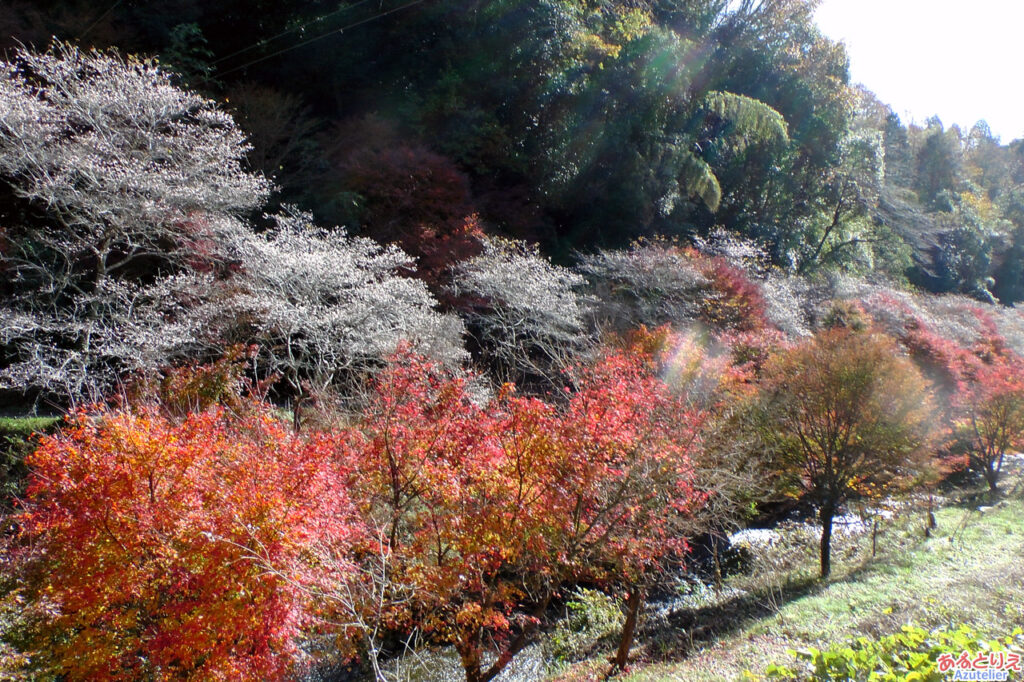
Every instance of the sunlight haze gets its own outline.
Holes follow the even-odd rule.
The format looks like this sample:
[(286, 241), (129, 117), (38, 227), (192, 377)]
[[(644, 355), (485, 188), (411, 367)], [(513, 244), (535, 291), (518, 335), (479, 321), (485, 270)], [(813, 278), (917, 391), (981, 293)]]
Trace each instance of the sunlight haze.
[(1005, 142), (1024, 136), (1024, 94), (1019, 85), (1024, 53), (1019, 29), (1024, 23), (1024, 3), (1005, 0), (977, 0), (968, 3), (957, 0), (824, 0), (816, 13), (817, 22), (825, 34), (846, 44), (851, 60), (851, 80), (864, 84), (899, 114), (904, 123), (923, 123), (930, 115), (938, 115), (946, 126), (956, 123), (967, 129), (980, 118), (986, 120), (994, 133)]

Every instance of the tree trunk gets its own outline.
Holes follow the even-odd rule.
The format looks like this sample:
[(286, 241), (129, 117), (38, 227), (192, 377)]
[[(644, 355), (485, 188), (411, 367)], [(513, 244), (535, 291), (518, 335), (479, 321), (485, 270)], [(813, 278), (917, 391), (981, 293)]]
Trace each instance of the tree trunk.
[(636, 586), (631, 592), (627, 600), (627, 614), (616, 656), (613, 662), (612, 672), (625, 669), (634, 638), (640, 611), (644, 598), (642, 587)]
[(511, 661), (516, 655), (530, 643), (533, 634), (536, 630), (541, 619), (545, 613), (552, 597), (552, 593), (548, 592), (544, 599), (538, 604), (534, 614), (534, 619), (526, 625), (514, 639), (508, 644), (488, 670), (479, 674), (476, 678), (470, 679), (467, 669), (467, 682), (488, 682), (496, 677)]
[(998, 483), (999, 473), (991, 463), (984, 468), (984, 476), (989, 486), (989, 491), (994, 495), (998, 493)]
[(482, 661), (480, 647), (471, 642), (461, 638), (456, 644), (456, 649), (460, 657), (460, 661), (465, 673), (466, 678), (466, 682), (482, 682), (484, 678), (481, 668)]
[(711, 540), (712, 554), (714, 567), (715, 587), (716, 591), (720, 592), (722, 589), (722, 573), (720, 556), (717, 538), (716, 534), (712, 533)]
[(822, 527), (822, 532), (820, 546), (820, 561), (821, 577), (826, 578), (830, 575), (831, 569), (831, 545), (833, 518), (835, 513), (835, 507), (831, 505), (823, 505), (819, 511), (819, 517)]
[(839, 225), (844, 203), (841, 197), (837, 202), (830, 225), (827, 227), (823, 235), (817, 245), (813, 254), (809, 260), (803, 262), (798, 270), (801, 275), (811, 263), (816, 263), (828, 238), (835, 228)]
[(297, 434), (300, 433), (302, 420), (301, 419), (301, 397), (294, 402), (292, 420), (293, 432)]

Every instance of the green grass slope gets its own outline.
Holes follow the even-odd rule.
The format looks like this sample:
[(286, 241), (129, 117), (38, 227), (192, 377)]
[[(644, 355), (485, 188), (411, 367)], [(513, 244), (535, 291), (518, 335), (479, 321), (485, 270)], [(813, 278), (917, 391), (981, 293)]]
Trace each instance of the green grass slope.
[[(990, 637), (1003, 636), (1024, 623), (1024, 504), (1018, 494), (989, 507), (979, 502), (961, 506), (951, 506), (936, 511), (938, 529), (925, 539), (922, 522), (908, 519), (888, 530), (884, 548), (874, 559), (862, 546), (871, 539), (860, 537), (861, 552), (848, 551), (850, 557), (831, 581), (819, 583), (804, 569), (772, 588), (772, 599), (762, 590), (757, 607), (723, 612), (717, 622), (727, 624), (705, 640), (688, 634), (684, 628), (660, 634), (642, 644), (630, 672), (617, 678), (634, 682), (670, 681), (701, 682), (744, 679), (744, 671), (762, 672), (770, 663), (793, 664), (787, 649), (820, 648), (858, 636), (876, 638), (898, 631), (902, 625), (912, 623), (928, 628), (967, 625)], [(601, 658), (577, 665), (558, 678), (565, 681), (602, 679), (609, 666)]]

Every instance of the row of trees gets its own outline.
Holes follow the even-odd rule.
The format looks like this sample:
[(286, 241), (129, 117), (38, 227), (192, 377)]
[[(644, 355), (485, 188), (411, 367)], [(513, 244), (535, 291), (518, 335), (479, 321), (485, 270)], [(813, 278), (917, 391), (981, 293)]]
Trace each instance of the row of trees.
[[(213, 11), (188, 0), (174, 0), (156, 8), (119, 6), (98, 17), (74, 0), (53, 0), (43, 9), (16, 2), (0, 14), (0, 25), (24, 44), (43, 44), (53, 37), (159, 56), (190, 87), (229, 101), (256, 145), (248, 160), (282, 185), (283, 200), (304, 205), (328, 222), (343, 224), (376, 238), (461, 229), (463, 219), (474, 214), (512, 236), (540, 242), (559, 257), (589, 245), (619, 246), (638, 236), (695, 234), (717, 224), (762, 238), (782, 263), (812, 239), (793, 226), (827, 208), (833, 188), (820, 182), (836, 168), (852, 113), (845, 52), (818, 32), (809, 0), (727, 3), (715, 0), (595, 1), (557, 0), (526, 6), (495, 0), (467, 4), (445, 0), (372, 6), (362, 2), (281, 2), (272, 6), (230, 2)], [(402, 49), (381, 52), (379, 45), (401, 45)]]
[[(469, 680), (492, 679), (528, 641), (553, 597), (570, 581), (636, 585), (665, 555), (685, 552), (687, 528), (704, 502), (696, 460), (703, 413), (652, 375), (651, 357), (615, 351), (579, 373), (573, 393), (559, 404), (516, 395), (511, 385), (492, 398), (474, 396), (468, 381), (421, 357), (404, 352), (374, 380), (366, 405), (350, 426), (299, 437), (271, 415), (270, 406), (235, 393), (238, 365), (181, 373), (164, 389), (165, 402), (72, 417), (61, 435), (46, 440), (28, 461), (34, 472), (25, 508), (15, 517), (22, 536), (12, 556), (30, 606), (24, 613), (37, 665), (73, 677), (136, 679), (140, 677), (279, 678), (300, 659), (299, 636), (344, 644), (343, 651), (376, 654), (387, 638), (416, 632), (456, 646)], [(484, 661), (490, 636), (503, 643), (497, 663)], [(221, 405), (199, 408), (213, 387)], [(191, 410), (173, 409), (191, 401)]]
[(461, 322), (437, 311), (437, 302), (423, 281), (406, 276), (414, 261), (399, 248), (316, 228), (308, 215), (293, 210), (271, 218), (268, 228), (257, 235), (248, 219), (266, 200), (271, 185), (264, 177), (242, 169), (247, 145), (234, 120), (209, 100), (179, 89), (153, 63), (61, 45), (45, 55), (22, 51), (0, 74), (0, 168), (11, 192), (22, 200), (2, 228), (3, 305), (0, 309), (1, 387), (27, 398), (94, 399), (104, 395), (123, 376), (211, 352), (215, 355), (234, 342), (259, 343), (264, 352), (262, 371), (283, 374), (293, 392), (302, 393), (302, 381), (320, 389), (344, 374), (393, 352), (402, 338), (419, 343), (416, 348), (453, 364), (463, 359)]
[(946, 128), (936, 116), (927, 120), (924, 125), (904, 125), (889, 107), (879, 102), (870, 92), (861, 91), (857, 126), (875, 138), (884, 152), (883, 180), (873, 208), (876, 218), (894, 227), (914, 249), (914, 264), (906, 273), (917, 284), (935, 292), (957, 291), (988, 302), (997, 298), (1007, 306), (1024, 299), (1020, 279), (1021, 183), (1024, 177), (1024, 150), (1019, 141), (1003, 143), (982, 120), (967, 130), (955, 125)]
[[(283, 376), (283, 389), (295, 400), (345, 383), (395, 350), (400, 339), (451, 367), (465, 359), (462, 334), (468, 330), (473, 357), (500, 377), (537, 389), (557, 385), (570, 357), (592, 348), (601, 328), (674, 322), (691, 307), (710, 325), (740, 329), (762, 327), (764, 305), (756, 288), (736, 266), (669, 243), (583, 256), (577, 273), (551, 263), (526, 243), (485, 236), (472, 214), (465, 218), (465, 190), (439, 157), (427, 155), (431, 172), (399, 150), (385, 150), (350, 167), (351, 178), (390, 195), (366, 206), (387, 230), (388, 245), (314, 226), (311, 216), (290, 208), (259, 223), (249, 216), (266, 201), (270, 183), (242, 167), (247, 146), (235, 122), (211, 101), (173, 86), (169, 75), (149, 62), (60, 45), (44, 55), (22, 50), (3, 70), (3, 122), (0, 126), (0, 168), (15, 199), (3, 230), (4, 303), (0, 309), (0, 385), (14, 401), (48, 399), (60, 403), (105, 395), (123, 377), (183, 360), (216, 357), (233, 343), (259, 344), (258, 372)], [(622, 294), (652, 286), (664, 275), (672, 280), (682, 307), (644, 312)], [(734, 101), (717, 95), (708, 101), (721, 117), (749, 118)]]
[(671, 563), (685, 559), (688, 539), (736, 521), (736, 511), (756, 500), (794, 494), (815, 505), (821, 522), (821, 573), (831, 573), (831, 521), (845, 503), (931, 483), (951, 465), (933, 452), (946, 438), (936, 423), (971, 440), (971, 461), (995, 487), (1007, 448), (1024, 445), (1024, 362), (990, 340), (972, 351), (914, 345), (946, 360), (933, 368), (965, 373), (947, 418), (919, 368), (878, 327), (837, 324), (804, 341), (771, 347), (748, 337), (717, 359), (702, 352), (698, 343), (664, 329), (634, 333), (572, 372), (570, 389), (543, 399), (518, 394), (512, 384), (482, 395), (475, 381), (403, 348), (372, 381), (360, 411), (324, 416), (300, 435), (257, 396), (240, 357), (172, 373), (120, 406), (71, 415), (59, 435), (46, 437), (27, 461), (32, 472), (27, 496), (11, 520), (19, 532), (7, 539), (6, 577), (17, 581), (4, 606), (18, 612), (4, 639), (40, 672), (91, 678), (281, 678), (325, 654), (363, 657), (372, 664), (410, 637), (455, 645), (469, 682), (493, 679), (544, 627), (551, 603), (569, 586), (582, 582), (628, 593), (629, 616), (616, 663), (624, 666), (646, 584)]

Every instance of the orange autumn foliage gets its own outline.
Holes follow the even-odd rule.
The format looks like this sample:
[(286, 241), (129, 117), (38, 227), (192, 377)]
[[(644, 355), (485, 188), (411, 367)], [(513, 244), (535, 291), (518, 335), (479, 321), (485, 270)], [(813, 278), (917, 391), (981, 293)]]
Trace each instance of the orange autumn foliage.
[(15, 558), (35, 595), (35, 608), (47, 612), (35, 641), (37, 662), (68, 679), (117, 680), (190, 678), (211, 680), (282, 679), (301, 657), (297, 642), (302, 631), (315, 625), (316, 609), (311, 597), (347, 571), (343, 564), (326, 569), (307, 560), (310, 548), (328, 546), (341, 557), (361, 534), (339, 473), (331, 463), (333, 449), (325, 439), (299, 440), (262, 408), (238, 418), (217, 407), (173, 422), (152, 407), (137, 410), (73, 415), (61, 434), (46, 438), (28, 460), (33, 472), (24, 509), (15, 517), (23, 532)]
[(880, 496), (884, 490), (911, 485), (929, 468), (928, 447), (932, 437), (932, 414), (928, 384), (908, 358), (901, 356), (894, 341), (880, 334), (838, 328), (823, 331), (770, 359), (763, 371), (761, 421), (762, 439), (770, 450), (781, 488), (790, 487), (817, 505), (822, 529), (820, 563), (822, 576), (829, 576), (832, 522), (841, 505), (855, 498)]
[[(33, 471), (28, 497), (16, 520), (22, 529), (15, 559), (37, 627), (30, 652), (43, 670), (77, 679), (284, 679), (303, 663), (302, 637), (326, 634), (346, 648), (359, 638), (372, 656), (375, 633), (419, 630), (435, 642), (454, 643), (469, 680), (491, 680), (530, 639), (551, 600), (566, 583), (582, 581), (613, 586), (639, 581), (668, 555), (686, 553), (685, 524), (707, 499), (696, 483), (695, 460), (707, 411), (660, 377), (668, 365), (654, 335), (623, 350), (610, 350), (572, 375), (573, 388), (555, 402), (520, 396), (508, 385), (491, 397), (477, 394), (468, 379), (404, 350), (375, 379), (362, 414), (332, 432), (301, 439), (270, 415), (268, 406), (221, 388), (234, 386), (230, 363), (176, 372), (162, 394), (167, 404), (73, 416), (62, 434), (44, 440), (27, 462)], [(487, 647), (497, 645), (499, 658), (485, 666)]]

